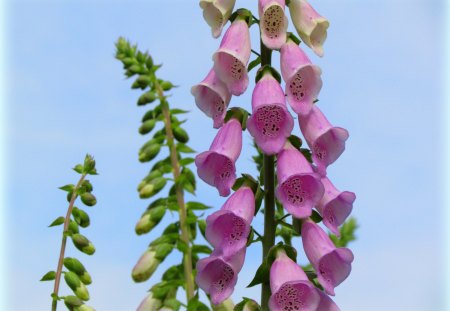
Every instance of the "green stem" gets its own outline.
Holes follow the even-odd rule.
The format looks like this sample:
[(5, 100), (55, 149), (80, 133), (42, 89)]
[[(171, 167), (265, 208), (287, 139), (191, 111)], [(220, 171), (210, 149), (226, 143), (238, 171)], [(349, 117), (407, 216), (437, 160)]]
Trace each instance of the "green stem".
[[(65, 250), (67, 238), (65, 232), (67, 232), (69, 227), (70, 219), (75, 201), (77, 197), (77, 191), (81, 185), (86, 175), (87, 174), (83, 174), (77, 184), (73, 191), (65, 219), (64, 224), (63, 234), (60, 252), (55, 278), (54, 289), (53, 294), (58, 297), (59, 288), (62, 271), (63, 262), (64, 260)], [(53, 297), (52, 306), (52, 311), (57, 311), (57, 300)]]
[[(277, 224), (275, 218), (275, 197), (274, 190), (275, 192), (274, 160), (274, 156), (269, 156), (264, 154), (263, 157), (264, 183), (264, 191), (265, 195), (264, 202), (264, 227), (263, 250), (263, 261), (267, 256), (268, 252), (275, 243), (275, 233)], [(266, 282), (262, 284), (261, 293), (261, 306), (263, 311), (269, 311), (268, 303), (271, 293), (269, 283)], [(261, 40), (261, 66), (267, 65), (271, 65), (271, 55), (272, 51), (264, 46)]]

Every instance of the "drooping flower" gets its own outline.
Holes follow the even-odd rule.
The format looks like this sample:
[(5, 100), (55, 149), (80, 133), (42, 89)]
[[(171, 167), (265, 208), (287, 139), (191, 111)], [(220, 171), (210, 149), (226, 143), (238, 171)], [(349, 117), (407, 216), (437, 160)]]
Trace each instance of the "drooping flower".
[(302, 133), (308, 144), (312, 152), (313, 160), (317, 167), (320, 174), (325, 175), (327, 166), (336, 161), (345, 149), (345, 142), (349, 136), (348, 132), (346, 129), (339, 127), (333, 127), (317, 106), (314, 106), (309, 114), (305, 116), (299, 115), (299, 122)]
[(220, 252), (215, 250), (210, 256), (199, 260), (196, 267), (197, 271), (196, 281), (197, 285), (210, 295), (213, 304), (219, 304), (229, 297), (230, 297), (234, 290), (234, 286), (236, 285), (238, 273), (242, 268), (244, 261), (246, 248), (244, 247), (238, 252), (228, 257), (223, 256)]
[(323, 177), (321, 180), (325, 190), (322, 199), (317, 203), (316, 207), (319, 212), (323, 218), (323, 222), (326, 227), (332, 231), (335, 235), (339, 236), (339, 231), (338, 227), (344, 223), (346, 219), (351, 213), (356, 196), (353, 192), (345, 191), (339, 191), (331, 182), (327, 177)]
[(316, 310), (317, 311), (340, 311), (340, 309), (336, 304), (327, 294), (322, 291), (318, 289), (317, 290), (318, 294), (319, 293), (320, 298), (320, 302)]
[(289, 104), (297, 114), (306, 115), (309, 113), (313, 106), (313, 102), (317, 97), (322, 87), (321, 70), (318, 66), (312, 64), (309, 58), (299, 46), (291, 39), (289, 37), (287, 41), (281, 48), (280, 66), (283, 79), (286, 83), (286, 88), (285, 90)]
[(208, 184), (217, 188), (221, 196), (228, 196), (230, 193), (230, 189), (236, 180), (235, 163), (241, 151), (242, 145), (242, 128), (240, 123), (236, 119), (232, 119), (219, 129), (219, 130), (210, 147), (209, 151), (203, 152), (196, 156), (195, 161), (197, 168), (197, 172), (199, 177)]
[(250, 57), (251, 50), (249, 29), (246, 20), (238, 16), (227, 30), (222, 40), (219, 49), (213, 54), (214, 68), (215, 72), (220, 80), (224, 82), (231, 94), (238, 96), (245, 92), (248, 86), (249, 81), (246, 67)]
[(199, 108), (202, 111), (209, 117), (213, 118), (214, 128), (220, 128), (223, 124), (228, 105), (231, 99), (231, 94), (224, 83), (218, 79), (213, 69), (212, 68), (204, 80), (191, 88), (191, 92), (195, 99), (196, 104)]
[(288, 25), (288, 21), (285, 15), (285, 0), (258, 0), (258, 10), (260, 19), (260, 23), (261, 37), (262, 41), (267, 48), (274, 50), (280, 49), (283, 44), (286, 40), (286, 32)]
[(211, 244), (217, 249), (220, 249), (225, 256), (230, 256), (246, 246), (248, 235), (250, 231), (250, 225), (254, 216), (255, 208), (255, 198), (252, 190), (247, 187), (242, 187), (229, 197), (220, 210), (207, 217), (206, 222), (206, 237)]
[(329, 26), (329, 21), (317, 13), (311, 5), (305, 0), (291, 0), (289, 4), (289, 8), (292, 21), (302, 41), (314, 51), (318, 56), (323, 57), (323, 43), (325, 42), (327, 35), (327, 30)]
[(283, 90), (277, 80), (271, 75), (270, 71), (265, 71), (261, 79), (257, 82), (252, 95), (252, 115), (247, 121), (247, 127), (250, 133), (254, 138), (257, 145), (264, 153), (270, 155), (278, 153), (282, 149), (294, 126), (292, 117), (286, 108), (285, 97)]
[(323, 195), (324, 190), (318, 174), (314, 173), (310, 164), (300, 151), (287, 142), (285, 146), (277, 156), (277, 175), (279, 184), (276, 190), (276, 196), (290, 214), (297, 218), (302, 218), (309, 217), (312, 212), (312, 208), (320, 199)]
[(334, 289), (347, 278), (351, 271), (351, 264), (354, 258), (353, 254), (349, 248), (336, 248), (336, 247), (324, 230), (322, 230), (315, 222), (308, 220), (302, 224), (301, 232), (303, 247), (307, 256), (317, 273), (319, 283), (320, 283), (328, 294), (334, 296)]
[(236, 0), (200, 0), (199, 4), (203, 11), (203, 16), (208, 25), (211, 27), (211, 31), (214, 38), (218, 38), (220, 35), (224, 26), (227, 22), (233, 10)]
[(271, 311), (297, 310), (316, 311), (320, 301), (320, 297), (316, 288), (311, 284), (302, 268), (289, 258), (283, 251), (279, 251), (275, 260), (272, 264), (270, 270), (270, 284), (272, 295), (269, 301), (269, 307)]

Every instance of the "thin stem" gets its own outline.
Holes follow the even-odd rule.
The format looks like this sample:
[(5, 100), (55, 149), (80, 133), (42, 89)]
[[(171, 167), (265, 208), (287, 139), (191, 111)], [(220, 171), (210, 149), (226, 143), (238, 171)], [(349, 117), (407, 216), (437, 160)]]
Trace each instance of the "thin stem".
[(259, 58), (261, 56), (260, 53), (259, 53), (256, 51), (252, 49), (251, 48), (251, 52), (258, 56)]
[[(275, 218), (275, 197), (274, 190), (275, 192), (274, 160), (274, 156), (269, 156), (264, 154), (263, 157), (264, 183), (264, 191), (265, 195), (264, 202), (264, 238), (262, 243), (263, 245), (263, 261), (267, 256), (268, 252), (275, 242), (276, 221)], [(270, 283), (264, 282), (261, 288), (261, 306), (263, 311), (269, 311), (268, 302), (271, 294)], [(267, 65), (271, 65), (271, 55), (272, 51), (266, 47), (264, 45), (261, 40), (261, 66)]]
[[(67, 212), (64, 223), (63, 234), (60, 252), (55, 278), (54, 289), (53, 293), (55, 297), (58, 297), (59, 288), (62, 271), (62, 268), (64, 259), (67, 237), (65, 233), (68, 231), (70, 221), (70, 217), (72, 213), (74, 203), (77, 197), (77, 191), (81, 185), (83, 181), (87, 174), (83, 174), (77, 184), (73, 191), (72, 195)], [(52, 311), (57, 311), (57, 300), (53, 297), (52, 306)]]
[[(189, 229), (186, 221), (187, 217), (187, 212), (184, 199), (184, 192), (181, 185), (176, 184), (176, 196), (179, 209), (179, 213), (181, 234), (181, 238), (186, 244), (188, 246), (186, 251), (183, 256), (184, 258), (183, 262), (186, 287), (186, 291), (187, 303), (194, 297), (194, 282), (192, 274), (192, 251), (190, 246)], [(170, 116), (169, 107), (161, 87), (156, 80), (155, 84), (158, 95), (162, 105), (162, 111), (164, 118), (165, 129), (167, 138), (167, 145), (169, 146), (173, 176), (176, 181), (180, 175), (180, 166), (177, 153), (176, 146), (174, 142), (174, 137), (172, 129)]]

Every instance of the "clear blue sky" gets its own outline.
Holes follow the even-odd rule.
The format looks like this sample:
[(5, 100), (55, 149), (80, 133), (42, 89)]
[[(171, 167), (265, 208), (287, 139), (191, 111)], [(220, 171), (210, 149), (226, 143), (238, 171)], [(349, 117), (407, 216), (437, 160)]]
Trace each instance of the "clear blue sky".
[[(75, 182), (77, 175), (70, 170), (88, 152), (95, 156), (100, 176), (91, 178), (99, 204), (90, 210), (92, 226), (84, 232), (96, 245), (97, 251), (93, 257), (79, 255), (93, 277), (90, 304), (98, 310), (124, 311), (134, 310), (160, 273), (144, 284), (134, 284), (130, 277), (130, 270), (150, 240), (150, 236), (136, 237), (133, 226), (148, 203), (137, 198), (136, 186), (150, 167), (137, 161), (137, 151), (145, 140), (137, 131), (144, 110), (134, 105), (139, 92), (129, 90), (131, 81), (124, 80), (121, 65), (114, 58), (114, 42), (120, 36), (125, 36), (151, 52), (155, 60), (164, 64), (160, 74), (180, 86), (171, 97), (172, 105), (192, 111), (187, 122), (193, 146), (197, 151), (207, 150), (215, 132), (211, 127), (212, 122), (197, 110), (189, 88), (204, 78), (212, 64), (211, 56), (221, 42), (212, 38), (196, 1), (10, 1), (6, 3), (6, 126), (7, 161), (5, 166), (7, 199), (5, 229), (7, 233), (7, 284), (8, 311), (49, 310), (52, 285), (38, 282), (44, 272), (55, 269), (60, 242), (60, 228), (50, 229), (46, 227), (52, 220), (66, 211), (65, 195), (56, 187)], [(443, 1), (395, 0), (362, 1), (318, 0), (311, 2), (331, 23), (323, 59), (308, 53), (322, 69), (324, 82), (319, 104), (332, 123), (347, 128), (350, 133), (346, 152), (329, 170), (330, 176), (339, 189), (354, 191), (357, 195), (353, 215), (359, 220), (358, 241), (350, 245), (355, 255), (352, 273), (348, 280), (337, 288), (335, 300), (344, 311), (377, 310), (444, 311), (444, 247), (443, 204), (445, 187), (442, 166), (444, 162), (444, 69), (445, 6)], [(233, 297), (236, 302), (242, 296), (259, 297), (259, 288), (245, 289), (255, 270), (254, 260), (245, 264)], [(197, 199), (219, 208), (223, 201), (212, 188), (199, 181)], [(238, 165), (239, 172), (252, 171), (250, 140), (246, 133), (245, 148)], [(252, 83), (246, 94), (232, 100), (232, 105), (249, 108)], [(251, 247), (247, 257), (260, 258), (260, 248)], [(247, 5), (250, 1), (237, 0), (237, 7)], [(252, 31), (253, 43), (258, 41), (255, 27)], [(168, 260), (175, 263), (180, 258), (172, 255)], [(76, 254), (69, 242), (68, 254)], [(274, 53), (274, 64), (278, 66), (278, 54)], [(152, 236), (157, 237), (162, 230), (156, 229)], [(257, 0), (250, 3), (255, 13)]]

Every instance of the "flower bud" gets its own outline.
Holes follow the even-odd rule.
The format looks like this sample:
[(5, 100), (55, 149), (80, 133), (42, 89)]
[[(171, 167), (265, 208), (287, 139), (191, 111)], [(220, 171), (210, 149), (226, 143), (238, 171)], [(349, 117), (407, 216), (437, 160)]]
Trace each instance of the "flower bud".
[(141, 126), (139, 129), (139, 133), (143, 135), (148, 133), (152, 131), (156, 124), (156, 120), (152, 119), (151, 120), (145, 121)]
[(142, 301), (140, 305), (138, 307), (136, 311), (147, 311), (152, 310), (150, 311), (158, 310), (162, 306), (162, 302), (158, 299), (155, 299), (151, 291)]
[(149, 183), (144, 186), (139, 192), (140, 198), (148, 198), (158, 193), (165, 186), (167, 182), (166, 178), (162, 177), (153, 180)]
[(74, 307), (73, 311), (95, 311), (95, 309), (87, 305), (84, 304), (76, 307)]
[(88, 214), (84, 211), (76, 207), (74, 207), (72, 211), (72, 214), (75, 220), (80, 226), (84, 228), (88, 227), (90, 223), (90, 219)]
[(95, 248), (93, 244), (84, 236), (80, 234), (73, 234), (72, 237), (73, 245), (74, 243), (75, 247), (84, 253), (91, 255), (95, 252)]
[(169, 81), (164, 81), (160, 83), (160, 85), (164, 91), (167, 91), (173, 88), (175, 86)]
[(159, 152), (161, 147), (159, 143), (154, 143), (149, 145), (144, 148), (142, 148), (139, 154), (139, 161), (142, 162), (146, 162), (150, 161), (157, 156)]
[(233, 311), (234, 309), (234, 304), (232, 300), (231, 299), (227, 299), (221, 303), (217, 305), (212, 305), (212, 310), (215, 311)]
[(143, 214), (141, 218), (136, 225), (135, 230), (138, 235), (142, 234), (147, 233), (155, 227), (161, 220), (164, 217), (166, 210), (165, 206), (158, 206), (147, 211)]
[(155, 93), (151, 91), (148, 91), (139, 97), (137, 104), (138, 105), (140, 106), (145, 105), (149, 103), (151, 103), (155, 101), (157, 97)]
[(135, 282), (143, 282), (149, 279), (160, 264), (159, 260), (155, 258), (156, 253), (154, 249), (148, 248), (140, 258), (134, 267), (132, 271), (132, 277)]
[(179, 126), (175, 126), (173, 129), (173, 134), (176, 140), (182, 143), (184, 143), (188, 142), (189, 138), (189, 137), (186, 131), (180, 127)]
[(77, 275), (73, 272), (66, 272), (64, 276), (66, 282), (68, 286), (72, 289), (76, 296), (82, 300), (86, 301), (89, 300), (89, 293), (86, 287), (80, 280)]
[(64, 297), (64, 302), (67, 307), (71, 310), (75, 307), (77, 307), (83, 305), (83, 301), (77, 297), (72, 295), (70, 295)]
[(88, 285), (92, 283), (92, 280), (90, 275), (85, 268), (81, 262), (75, 258), (67, 257), (64, 260), (64, 266), (70, 271), (76, 273), (79, 278), (84, 284)]
[(84, 171), (85, 173), (89, 173), (93, 171), (95, 168), (95, 161), (93, 157), (91, 155), (87, 154), (84, 161)]
[(90, 206), (94, 206), (97, 202), (97, 201), (94, 195), (88, 192), (86, 192), (80, 195), (81, 200), (85, 205)]

